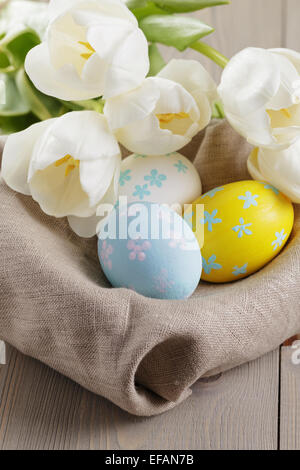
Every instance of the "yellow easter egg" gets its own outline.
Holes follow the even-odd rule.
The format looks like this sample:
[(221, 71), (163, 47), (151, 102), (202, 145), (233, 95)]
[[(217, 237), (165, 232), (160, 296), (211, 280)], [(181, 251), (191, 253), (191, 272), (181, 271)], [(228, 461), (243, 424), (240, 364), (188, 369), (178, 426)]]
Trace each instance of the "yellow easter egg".
[(204, 226), (204, 240), (201, 236), (201, 230), (197, 227), (196, 235), (202, 250), (203, 265), (202, 280), (214, 283), (222, 283), (241, 279), (257, 271), (274, 258), (283, 248), (287, 242), (293, 226), (294, 218), (294, 211), (292, 203), (281, 193), (275, 188), (267, 183), (254, 181), (243, 181), (222, 186), (206, 193), (193, 204), (204, 204), (204, 214), (195, 224), (202, 224), (202, 234)]

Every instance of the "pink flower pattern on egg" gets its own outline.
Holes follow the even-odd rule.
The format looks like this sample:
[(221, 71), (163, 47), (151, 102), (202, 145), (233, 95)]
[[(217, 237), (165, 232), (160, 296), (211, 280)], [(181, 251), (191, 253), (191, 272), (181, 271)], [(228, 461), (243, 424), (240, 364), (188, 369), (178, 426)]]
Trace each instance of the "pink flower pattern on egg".
[(103, 263), (105, 267), (107, 267), (110, 271), (112, 268), (112, 262), (110, 258), (114, 251), (112, 245), (108, 244), (106, 240), (105, 240), (102, 245), (102, 247), (100, 255)]
[(170, 280), (169, 279), (169, 275), (167, 269), (162, 269), (160, 273), (157, 277), (154, 278), (154, 285), (157, 291), (161, 293), (166, 293), (167, 290), (171, 288), (174, 284), (174, 282)]
[(175, 232), (171, 232), (171, 238), (169, 243), (169, 247), (172, 248), (178, 248), (182, 250), (187, 250), (188, 248), (188, 244), (186, 240), (182, 236), (178, 237), (177, 237)]
[(132, 240), (130, 240), (127, 245), (128, 250), (130, 251), (129, 255), (129, 259), (132, 261), (137, 260), (142, 262), (146, 259), (146, 255), (145, 251), (147, 251), (151, 249), (151, 244), (149, 241), (145, 241), (142, 243), (138, 243)]

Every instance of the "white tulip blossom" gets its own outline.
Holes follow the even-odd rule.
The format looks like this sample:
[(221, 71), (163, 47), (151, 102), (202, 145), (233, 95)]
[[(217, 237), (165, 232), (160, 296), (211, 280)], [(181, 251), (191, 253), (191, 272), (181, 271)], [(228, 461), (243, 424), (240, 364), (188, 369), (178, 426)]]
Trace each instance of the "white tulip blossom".
[(157, 76), (163, 78), (171, 80), (183, 86), (194, 98), (198, 106), (200, 114), (199, 125), (200, 129), (205, 128), (211, 120), (214, 102), (216, 102), (218, 98), (216, 83), (208, 72), (199, 62), (194, 60), (172, 59), (159, 73)]
[(81, 111), (66, 114), (62, 117), (44, 121), (33, 125), (24, 131), (9, 136), (4, 149), (2, 163), (2, 176), (7, 185), (16, 191), (32, 197), (46, 214), (57, 217), (68, 217), (70, 225), (77, 234), (84, 237), (95, 236), (97, 223), (96, 212), (99, 203), (108, 203), (113, 204), (117, 201), (121, 156), (118, 144), (108, 127), (104, 116), (92, 111)]
[[(213, 84), (204, 73), (201, 65), (194, 62), (187, 63), (180, 61), (173, 61), (163, 72), (168, 78), (161, 76), (147, 78), (141, 86), (130, 92), (106, 101), (104, 112), (112, 130), (119, 141), (129, 150), (134, 153), (153, 155), (161, 155), (176, 151), (188, 144), (195, 135), (207, 125), (211, 117), (211, 108), (210, 101), (213, 94)], [(188, 78), (185, 73), (191, 73)], [(174, 76), (174, 80), (169, 79)]]
[(67, 101), (77, 101), (90, 99), (102, 96), (104, 99), (121, 94), (135, 88), (141, 84), (149, 70), (148, 44), (143, 32), (139, 29), (137, 20), (127, 7), (119, 0), (51, 0), (49, 7), (49, 15), (50, 21), (46, 34), (45, 40), (39, 45), (30, 50), (26, 58), (25, 67), (27, 73), (37, 89), (48, 95)]
[(278, 150), (288, 147), (300, 137), (300, 54), (289, 49), (272, 49), (268, 50), (257, 48), (248, 48), (243, 50), (231, 59), (224, 70), (218, 91), (224, 106), (226, 116), (233, 128), (255, 146)]
[(295, 143), (288, 148), (280, 150), (274, 150), (261, 148), (257, 148), (252, 151), (248, 160), (248, 170), (253, 178), (259, 181), (263, 181), (270, 184), (279, 190), (295, 203), (300, 203), (300, 161), (299, 157), (300, 153), (300, 138)]
[(35, 1), (23, 0), (11, 0), (2, 6), (0, 22), (0, 36), (3, 36), (0, 43), (6, 43), (15, 38), (20, 33), (28, 28), (34, 30), (41, 38), (44, 34), (48, 24), (48, 16), (47, 12), (48, 8), (45, 3), (39, 3)]

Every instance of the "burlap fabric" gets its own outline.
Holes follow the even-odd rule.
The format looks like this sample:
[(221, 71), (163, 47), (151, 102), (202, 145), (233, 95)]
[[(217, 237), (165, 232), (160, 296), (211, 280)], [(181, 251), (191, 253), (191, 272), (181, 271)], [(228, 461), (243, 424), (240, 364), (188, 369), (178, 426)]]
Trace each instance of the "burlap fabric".
[[(26, 354), (36, 358), (94, 392), (104, 396), (131, 413), (139, 415), (155, 415), (174, 407), (189, 396), (191, 385), (202, 376), (215, 374), (257, 357), (275, 348), (284, 340), (300, 331), (300, 213), (296, 207), (296, 222), (289, 244), (280, 256), (258, 273), (242, 281), (226, 285), (212, 285), (201, 283), (193, 297), (186, 301), (162, 301), (145, 298), (125, 289), (112, 289), (102, 273), (98, 262), (96, 238), (88, 240), (78, 238), (69, 228), (66, 220), (57, 220), (46, 216), (30, 198), (15, 193), (0, 182), (0, 337)], [(205, 191), (222, 184), (249, 178), (245, 163), (251, 148), (224, 121), (213, 124), (182, 152), (193, 159), (201, 175)]]

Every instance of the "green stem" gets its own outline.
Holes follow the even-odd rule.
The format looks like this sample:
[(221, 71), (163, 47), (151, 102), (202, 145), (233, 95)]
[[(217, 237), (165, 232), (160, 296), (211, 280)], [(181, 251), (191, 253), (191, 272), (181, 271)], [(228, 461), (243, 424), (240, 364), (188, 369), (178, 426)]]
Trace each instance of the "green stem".
[(152, 2), (148, 3), (145, 7), (135, 8), (131, 10), (138, 20), (139, 21), (147, 16), (159, 14), (162, 15), (168, 15), (168, 12), (160, 8)]
[(198, 41), (193, 44), (189, 47), (204, 55), (209, 58), (222, 68), (226, 68), (225, 67), (229, 61), (225, 56), (215, 49), (207, 44), (200, 41)]
[(219, 101), (215, 102), (214, 104), (212, 117), (218, 119), (223, 119), (225, 118), (225, 114), (223, 106), (221, 102)]
[(95, 111), (101, 114), (103, 114), (103, 110), (104, 106), (105, 103), (103, 99), (99, 98), (100, 99), (95, 99), (79, 101), (72, 101), (68, 102), (66, 101), (60, 100), (68, 109), (73, 111), (86, 110), (90, 110)]

